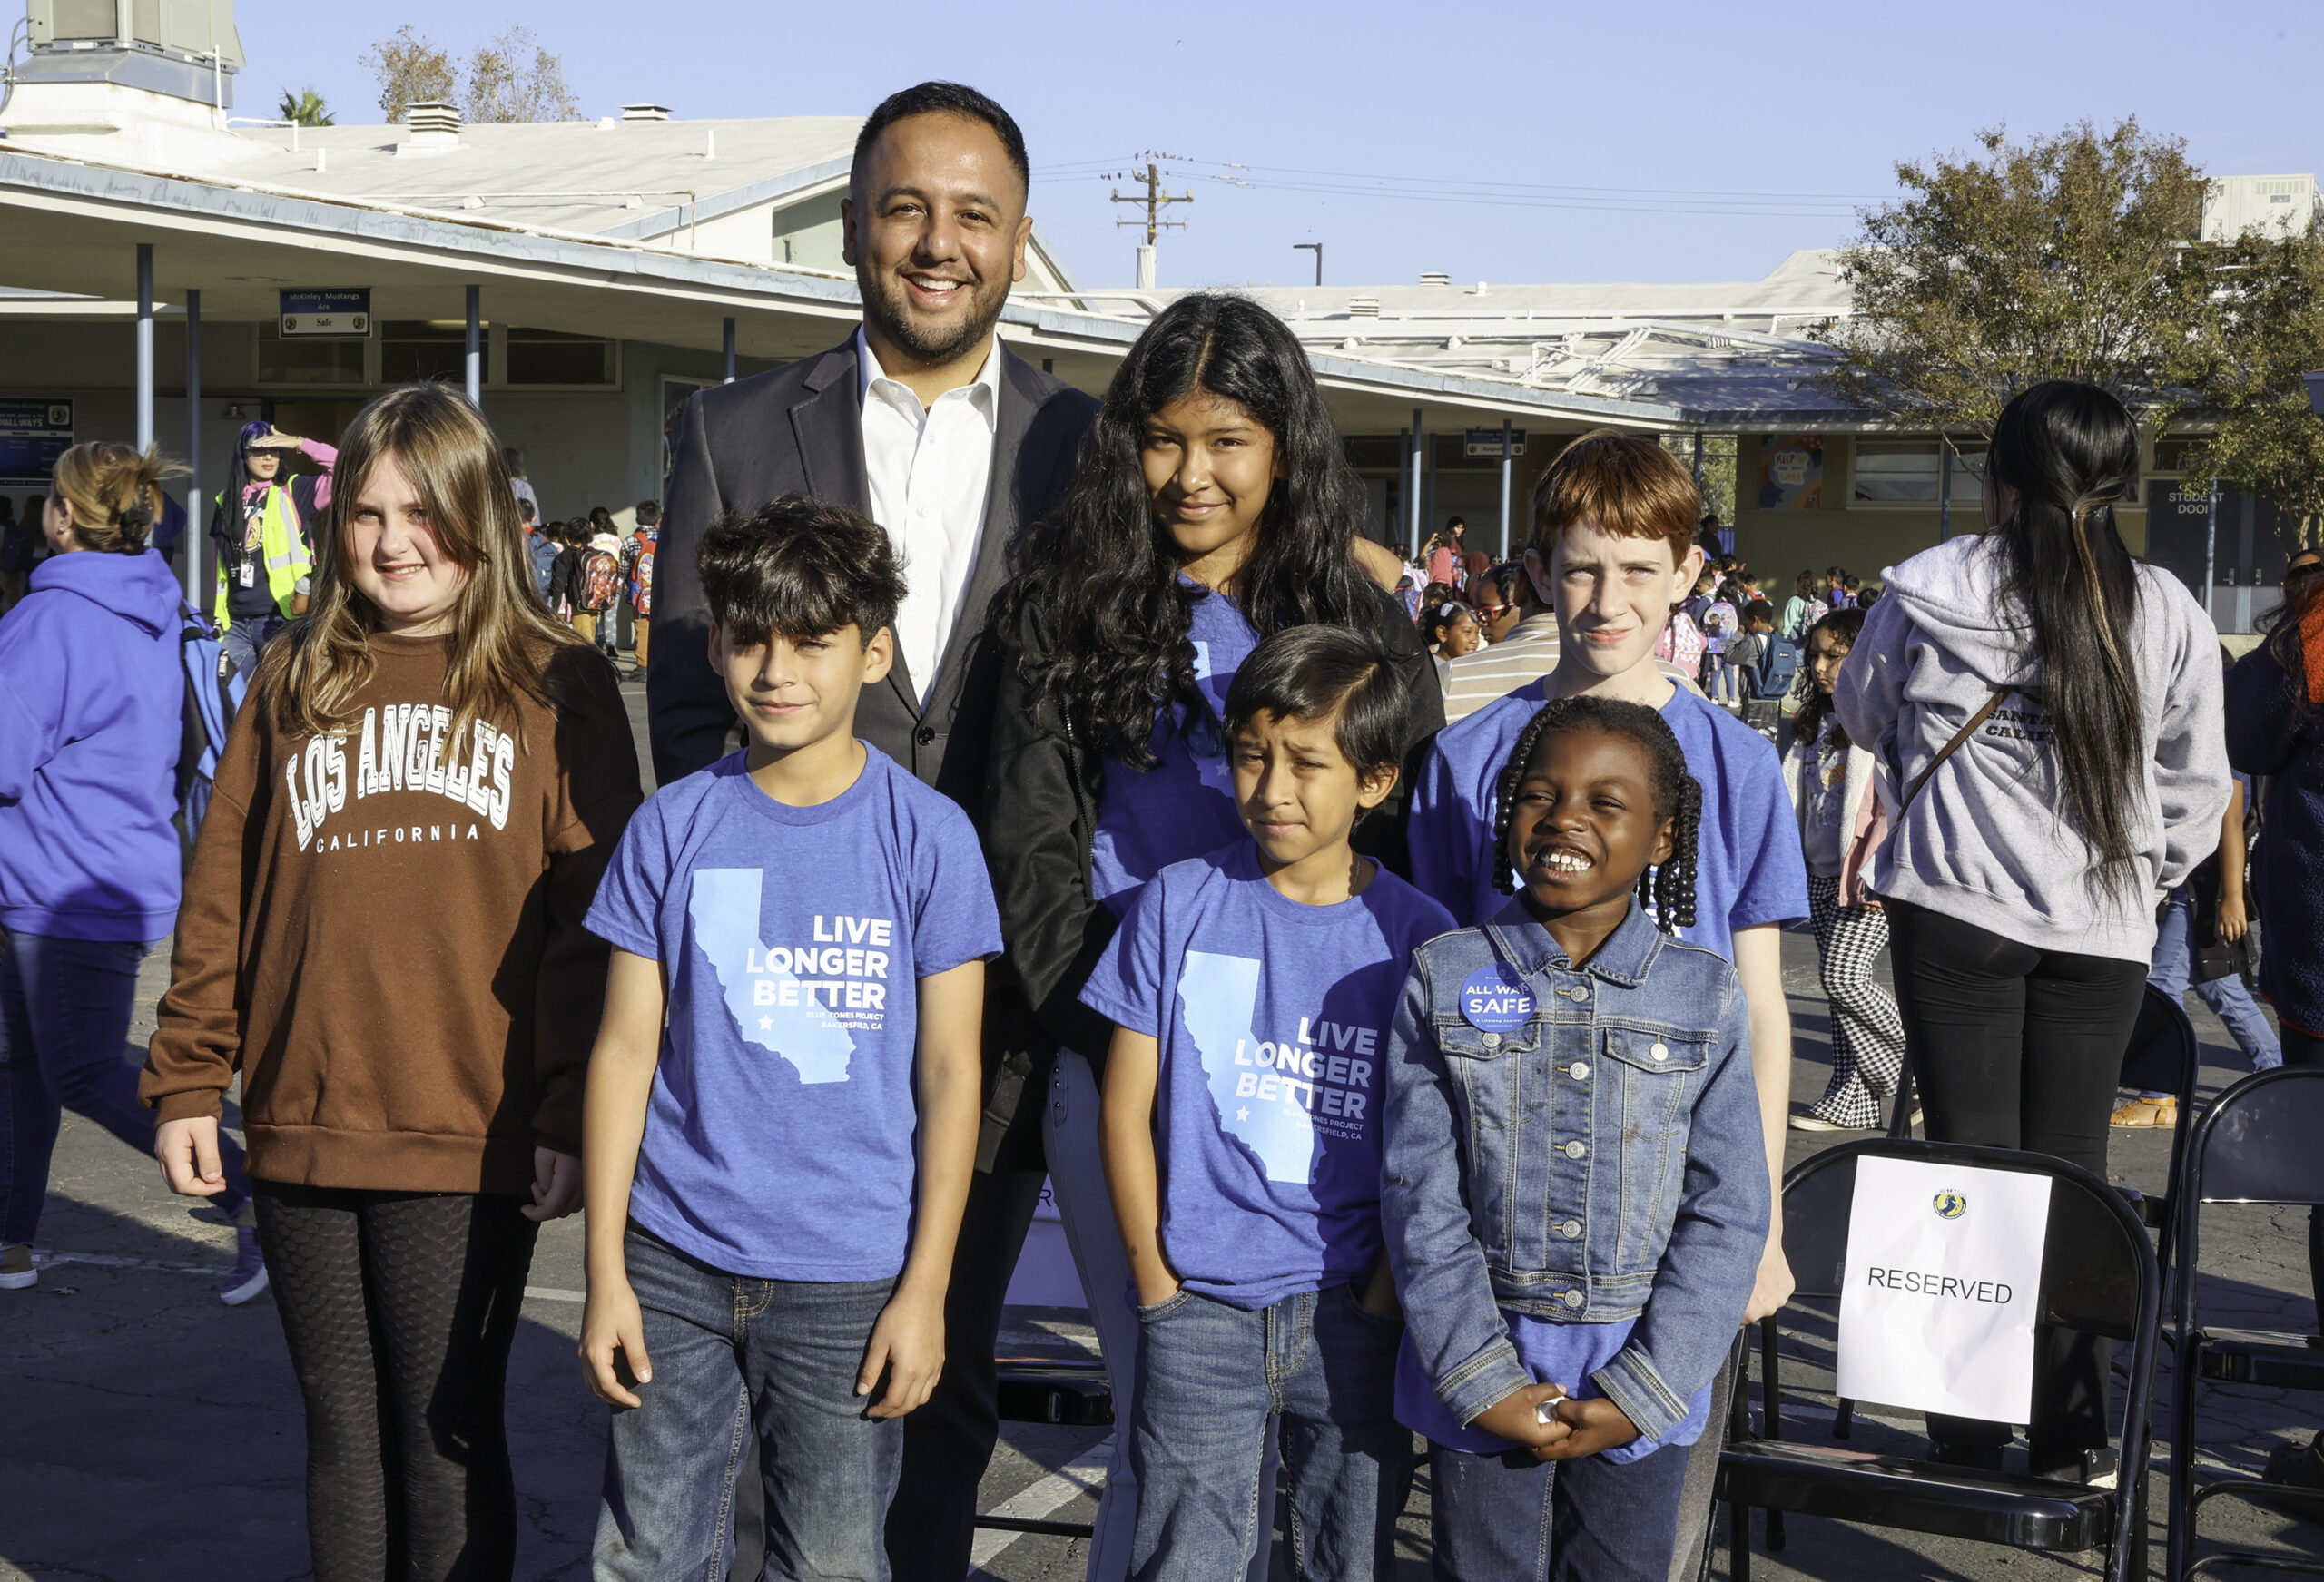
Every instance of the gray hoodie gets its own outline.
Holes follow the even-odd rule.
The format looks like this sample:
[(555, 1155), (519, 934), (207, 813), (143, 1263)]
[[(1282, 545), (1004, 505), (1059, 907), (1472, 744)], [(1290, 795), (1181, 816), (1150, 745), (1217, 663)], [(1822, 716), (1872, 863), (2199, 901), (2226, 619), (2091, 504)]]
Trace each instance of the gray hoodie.
[(1953, 539), (1885, 571), (1886, 593), (1870, 612), (1837, 682), (1836, 712), (1852, 739), (1874, 752), (1879, 791), (1892, 815), (1914, 781), (2002, 684), (2018, 688), (1933, 776), (1876, 856), (1870, 887), (1882, 897), (1905, 900), (2040, 948), (2147, 963), (2156, 938), (2155, 905), (2216, 847), (2231, 782), (2225, 751), (2218, 636), (2211, 622), (2175, 576), (2142, 564), (2132, 639), (2149, 761), (2130, 823), (2138, 885), (2132, 894), (2109, 894), (2071, 813), (2042, 704), (2041, 671), (2023, 610), (2003, 599), (1999, 540), (1976, 535)]

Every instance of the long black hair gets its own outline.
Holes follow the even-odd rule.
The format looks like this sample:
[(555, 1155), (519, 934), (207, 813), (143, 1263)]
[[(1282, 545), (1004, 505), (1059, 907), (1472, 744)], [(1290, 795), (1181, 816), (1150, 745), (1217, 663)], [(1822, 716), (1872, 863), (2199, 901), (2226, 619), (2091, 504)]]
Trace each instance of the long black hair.
[(1181, 585), (1177, 545), (1156, 517), (1141, 464), (1148, 423), (1160, 408), (1197, 391), (1236, 402), (1271, 434), (1287, 470), (1271, 492), (1237, 594), (1245, 615), (1260, 636), (1296, 625), (1330, 623), (1378, 635), (1385, 604), (1353, 557), (1351, 541), (1364, 521), (1365, 500), (1302, 348), (1283, 321), (1256, 303), (1234, 294), (1198, 292), (1170, 303), (1137, 340), (1113, 379), (1063, 498), (1033, 536), (1021, 572), (994, 607), (1000, 629), (1013, 632), (1028, 607), (1038, 614), (1049, 646), (1046, 657), (1027, 650), (1020, 662), (1037, 701), (1060, 709), (1100, 753), (1139, 770), (1156, 762), (1149, 745), (1158, 704), (1176, 699), (1206, 722), (1211, 708), (1196, 684), (1190, 630), (1193, 604), (1207, 591)]
[[(1817, 688), (1810, 673), (1815, 634), (1828, 633), (1844, 653), (1855, 647), (1865, 619), (1864, 610), (1848, 607), (1831, 611), (1810, 627), (1803, 643), (1802, 663), (1799, 667), (1800, 705), (1794, 718), (1793, 741), (1815, 743), (1825, 719), (1833, 708), (1833, 695)], [(1835, 729), (1834, 744), (1845, 750), (1850, 743), (1844, 729)]]
[(1504, 893), (1515, 893), (1515, 873), (1506, 850), (1519, 786), (1542, 740), (1561, 731), (1595, 730), (1630, 738), (1645, 752), (1652, 767), (1655, 817), (1674, 819), (1670, 858), (1640, 875), (1636, 892), (1664, 933), (1694, 925), (1697, 917), (1696, 881), (1702, 797), (1701, 784), (1688, 771), (1682, 750), (1668, 722), (1658, 711), (1640, 704), (1584, 694), (1545, 703), (1520, 734), (1499, 778), (1490, 858), (1497, 887)]
[(1992, 437), (1986, 485), (2007, 484), (2018, 497), (1993, 536), (2002, 564), (2004, 597), (2025, 614), (2032, 655), (2040, 663), (2038, 687), (2069, 806), (2108, 889), (2124, 889), (2134, 852), (2131, 811), (2140, 797), (2146, 748), (2133, 636), (2141, 591), (2136, 565), (2117, 530), (2114, 505), (2136, 485), (2139, 437), (2130, 414), (2113, 395), (2087, 383), (2052, 379), (2028, 388), (2004, 407)]

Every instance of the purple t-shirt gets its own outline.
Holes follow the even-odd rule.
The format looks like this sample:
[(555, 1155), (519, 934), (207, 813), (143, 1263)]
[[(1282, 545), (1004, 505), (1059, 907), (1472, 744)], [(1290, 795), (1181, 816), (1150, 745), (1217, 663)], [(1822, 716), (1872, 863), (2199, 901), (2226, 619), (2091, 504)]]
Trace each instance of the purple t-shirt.
[(1445, 910), (1382, 868), (1359, 895), (1332, 906), (1306, 906), (1285, 897), (1261, 876), (1256, 848), (1246, 836), (1236, 845), (1165, 868), (1143, 888), (1079, 997), (1118, 1026), (1157, 1037), (1161, 1051), (1155, 1134), (1163, 1185), (1163, 1249), (1187, 1289), (1246, 1311), (1370, 1274), (1380, 1254), (1382, 1050), (1413, 949), (1452, 927)]
[[(1702, 791), (1696, 882), (1697, 922), (1676, 935), (1732, 959), (1732, 935), (1747, 927), (1793, 922), (1808, 915), (1805, 867), (1797, 820), (1776, 752), (1765, 738), (1704, 698), (1679, 686), (1661, 709)], [(1447, 907), (1462, 926), (1478, 926), (1497, 915), (1509, 899), (1494, 884), (1498, 854), (1489, 852), (1498, 783), (1518, 737), (1545, 700), (1545, 677), (1469, 715), (1439, 733), (1416, 781), (1410, 812), (1409, 848), (1414, 884)]]
[(998, 914), (978, 840), (960, 808), (871, 748), (856, 782), (829, 802), (787, 807), (760, 791), (739, 752), (655, 792), (627, 825), (585, 924), (616, 948), (662, 963), (669, 991), (668, 1015), (631, 1197), (630, 1214), (654, 1235), (726, 1272), (754, 1278), (830, 1282), (891, 1279), (903, 1268), (915, 1200), (917, 981), (1000, 950)]
[(1160, 762), (1143, 773), (1108, 760), (1092, 850), (1092, 895), (1120, 917), (1127, 913), (1139, 888), (1163, 868), (1248, 838), (1236, 809), (1232, 775), (1218, 727), (1235, 673), (1256, 645), (1257, 635), (1234, 599), (1212, 592), (1194, 601), (1190, 624), (1196, 682), (1210, 705), (1210, 719), (1189, 718), (1193, 712), (1181, 703), (1158, 711), (1150, 746)]

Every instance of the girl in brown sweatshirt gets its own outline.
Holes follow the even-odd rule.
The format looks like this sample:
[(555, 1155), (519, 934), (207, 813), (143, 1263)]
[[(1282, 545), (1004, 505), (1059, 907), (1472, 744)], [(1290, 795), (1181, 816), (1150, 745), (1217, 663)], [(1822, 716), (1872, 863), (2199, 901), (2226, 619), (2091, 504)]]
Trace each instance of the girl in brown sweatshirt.
[(337, 490), (318, 544), (313, 611), (271, 646), (225, 750), (178, 920), (172, 971), (140, 1093), (157, 1112), (156, 1151), (172, 1189), (199, 1196), (220, 1193), (220, 1101), (238, 1070), (259, 1232), (307, 1410), (309, 1538), (317, 1579), (508, 1576), (515, 1556), (515, 1504), (503, 1423), (504, 1377), (538, 1223), (578, 1206), (581, 1081), (601, 1007), (607, 948), (581, 927), (602, 870), (641, 793), (630, 727), (608, 664), (539, 608), (498, 445), (477, 411), (442, 386), (394, 390), (363, 408), (342, 440)]

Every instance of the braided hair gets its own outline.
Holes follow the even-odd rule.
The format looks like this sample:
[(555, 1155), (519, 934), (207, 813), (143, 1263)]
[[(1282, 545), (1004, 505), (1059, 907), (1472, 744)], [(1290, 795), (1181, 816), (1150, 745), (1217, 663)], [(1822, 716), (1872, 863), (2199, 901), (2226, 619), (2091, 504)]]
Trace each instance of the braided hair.
[(1689, 773), (1677, 737), (1659, 712), (1640, 704), (1584, 695), (1545, 703), (1520, 734), (1499, 780), (1490, 857), (1499, 890), (1514, 895), (1516, 875), (1507, 857), (1507, 842), (1520, 782), (1541, 742), (1555, 732), (1594, 729), (1627, 738), (1642, 747), (1651, 765), (1656, 818), (1674, 818), (1671, 857), (1640, 874), (1637, 893), (1664, 933), (1694, 925), (1697, 912), (1695, 890), (1702, 793), (1699, 782)]

